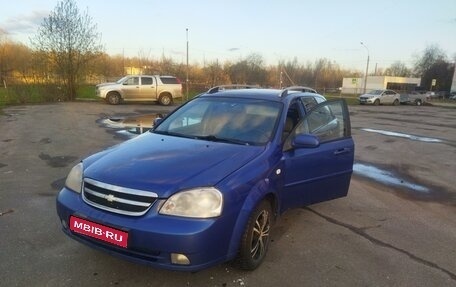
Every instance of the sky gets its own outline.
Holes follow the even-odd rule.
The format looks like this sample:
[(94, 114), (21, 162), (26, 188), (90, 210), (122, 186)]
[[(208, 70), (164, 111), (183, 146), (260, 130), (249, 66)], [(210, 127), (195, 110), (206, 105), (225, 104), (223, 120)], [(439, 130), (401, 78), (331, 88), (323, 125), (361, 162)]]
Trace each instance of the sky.
[[(164, 55), (180, 62), (186, 62), (186, 47), (188, 38), (190, 63), (203, 65), (215, 61), (237, 61), (253, 53), (261, 55), (267, 65), (275, 65), (280, 61), (291, 61), (295, 59), (302, 64), (313, 63), (322, 57), (335, 62), (343, 68), (364, 71), (368, 54), (370, 58), (370, 73), (376, 66), (385, 69), (398, 60), (411, 67), (427, 46), (438, 45), (450, 59), (456, 59), (456, 0), (393, 0), (362, 1), (352, 0), (295, 0), (192, 0), (157, 1), (151, 0), (122, 1), (118, 0), (76, 0), (81, 13), (87, 11), (96, 25), (106, 52), (111, 55), (136, 56), (151, 59), (159, 59)], [(7, 34), (8, 39), (30, 45), (30, 37), (34, 36), (43, 20), (57, 6), (58, 0), (0, 0), (0, 29)]]

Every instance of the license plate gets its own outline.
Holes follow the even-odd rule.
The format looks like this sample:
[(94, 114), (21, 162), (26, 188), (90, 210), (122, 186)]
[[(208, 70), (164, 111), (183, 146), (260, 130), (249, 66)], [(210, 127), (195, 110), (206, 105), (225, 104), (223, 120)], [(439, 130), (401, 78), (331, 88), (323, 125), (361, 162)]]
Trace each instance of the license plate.
[(127, 249), (128, 233), (120, 230), (79, 218), (74, 216), (70, 216), (70, 230), (76, 233), (82, 234), (87, 236), (107, 242)]

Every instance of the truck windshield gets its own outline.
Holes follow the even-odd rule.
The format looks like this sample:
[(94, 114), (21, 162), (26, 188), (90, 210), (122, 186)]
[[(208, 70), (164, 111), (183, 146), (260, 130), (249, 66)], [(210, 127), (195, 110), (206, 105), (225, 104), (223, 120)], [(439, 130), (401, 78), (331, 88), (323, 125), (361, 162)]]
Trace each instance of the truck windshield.
[(125, 81), (128, 77), (129, 76), (124, 76), (126, 77), (123, 77), (115, 82), (118, 84), (120, 84)]
[(260, 145), (264, 144), (270, 140), (274, 133), (279, 116), (282, 104), (278, 102), (251, 99), (227, 98), (218, 97), (216, 98), (199, 98), (190, 102), (172, 114), (156, 127), (153, 132), (175, 136), (189, 137), (194, 139), (250, 145)]

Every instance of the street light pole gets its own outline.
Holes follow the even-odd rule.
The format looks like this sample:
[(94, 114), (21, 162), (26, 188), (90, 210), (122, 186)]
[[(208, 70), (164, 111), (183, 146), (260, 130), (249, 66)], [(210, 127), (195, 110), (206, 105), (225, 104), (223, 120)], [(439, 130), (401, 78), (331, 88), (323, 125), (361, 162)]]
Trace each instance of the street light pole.
[(360, 42), (361, 45), (366, 48), (368, 54), (367, 59), (366, 69), (364, 81), (363, 90), (364, 90), (363, 93), (366, 93), (366, 88), (368, 72), (369, 64), (369, 50), (367, 46), (362, 42)]
[(186, 28), (186, 63), (186, 99), (188, 102), (189, 86), (189, 49), (188, 32), (188, 28)]

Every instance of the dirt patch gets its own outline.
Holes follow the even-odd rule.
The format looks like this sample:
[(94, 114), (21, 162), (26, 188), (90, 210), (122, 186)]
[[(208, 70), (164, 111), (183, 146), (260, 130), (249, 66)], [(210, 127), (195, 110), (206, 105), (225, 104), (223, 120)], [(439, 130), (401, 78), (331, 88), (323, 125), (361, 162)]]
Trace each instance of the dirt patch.
[(39, 158), (47, 162), (48, 165), (55, 168), (61, 167), (65, 167), (69, 165), (69, 164), (73, 162), (78, 158), (74, 156), (55, 156), (53, 157), (47, 154), (41, 153), (39, 156)]

